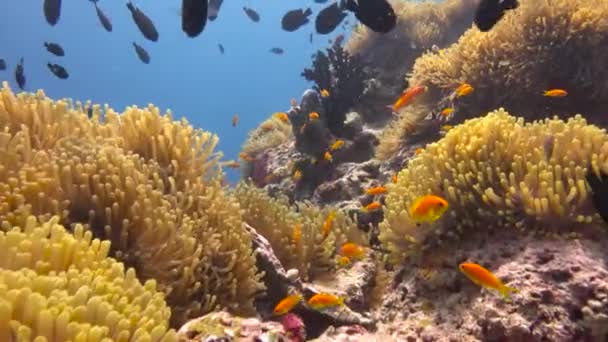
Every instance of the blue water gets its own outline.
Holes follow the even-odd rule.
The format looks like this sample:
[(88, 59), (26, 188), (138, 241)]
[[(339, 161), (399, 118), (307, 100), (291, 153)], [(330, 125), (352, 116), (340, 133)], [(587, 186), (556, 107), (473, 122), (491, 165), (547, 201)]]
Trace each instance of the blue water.
[[(20, 57), (25, 57), (26, 91), (43, 89), (48, 96), (55, 99), (67, 97), (82, 101), (91, 100), (95, 103), (107, 103), (116, 110), (121, 111), (128, 105), (145, 106), (151, 102), (163, 110), (171, 109), (175, 118), (186, 117), (193, 125), (220, 135), (219, 149), (223, 151), (226, 159), (236, 158), (247, 133), (274, 112), (287, 109), (291, 98), (298, 98), (309, 85), (299, 73), (311, 64), (311, 55), (319, 49), (328, 46), (328, 40), (343, 32), (340, 27), (330, 35), (313, 37), (313, 45), (309, 41), (309, 34), (314, 31), (314, 18), (320, 9), (330, 4), (318, 4), (303, 0), (225, 0), (217, 19), (208, 23), (202, 34), (191, 40), (181, 30), (180, 1), (134, 1), (154, 22), (160, 34), (159, 41), (155, 43), (145, 39), (134, 23), (124, 1), (100, 0), (98, 4), (113, 23), (113, 33), (106, 32), (100, 24), (92, 3), (87, 0), (64, 0), (59, 23), (52, 28), (45, 20), (42, 8), (43, 0), (1, 0), (0, 5), (0, 57), (7, 61), (7, 71), (0, 71), (0, 80), (8, 80), (13, 90), (18, 91), (14, 78), (14, 67)], [(281, 30), (281, 17), (289, 10), (309, 5), (313, 10), (310, 23), (294, 33)], [(58, 63), (67, 69), (70, 75), (68, 80), (57, 79), (47, 68), (46, 62)], [(66, 57), (54, 57), (43, 48), (43, 41), (59, 42), (66, 52)], [(151, 55), (151, 63), (147, 66), (138, 60), (131, 42), (141, 44)], [(260, 13), (261, 21), (255, 24), (243, 13), (242, 6), (252, 7)], [(279, 56), (267, 52), (271, 47), (282, 47), (286, 54)], [(231, 127), (231, 119), (234, 114), (239, 114), (240, 122), (236, 128)], [(238, 171), (227, 170), (229, 181), (238, 179)], [(222, 43), (226, 51), (221, 56), (217, 44)], [(354, 22), (353, 16), (349, 15), (350, 24)]]

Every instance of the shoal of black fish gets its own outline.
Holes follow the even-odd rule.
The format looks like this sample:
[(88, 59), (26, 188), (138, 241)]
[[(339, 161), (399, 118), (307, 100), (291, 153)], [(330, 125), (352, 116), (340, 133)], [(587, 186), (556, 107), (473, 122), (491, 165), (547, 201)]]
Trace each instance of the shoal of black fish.
[(347, 15), (348, 14), (344, 11), (344, 7), (343, 3), (334, 2), (334, 3), (327, 7), (321, 10), (318, 14), (315, 20), (315, 28), (318, 34), (328, 34), (332, 32), (337, 28)]
[(356, 18), (364, 25), (375, 32), (382, 33), (387, 33), (393, 29), (396, 25), (396, 16), (392, 7), (387, 0), (347, 0), (346, 4), (346, 8), (354, 13)]
[(135, 7), (130, 0), (127, 4), (127, 8), (131, 11), (132, 17), (137, 26), (145, 38), (155, 42), (158, 40), (159, 36), (158, 32), (155, 27), (151, 19), (142, 12), (139, 8)]
[(140, 60), (145, 64), (149, 64), (150, 62), (150, 57), (148, 53), (144, 48), (137, 44), (137, 43), (134, 42), (132, 43), (135, 49), (137, 55)]
[(516, 9), (519, 5), (518, 0), (482, 0), (476, 10), (474, 18), (474, 22), (480, 31), (487, 32), (503, 17), (507, 10)]
[(24, 72), (24, 59), (25, 58), (21, 57), (19, 62), (16, 66), (15, 71), (15, 77), (17, 84), (21, 90), (23, 90), (25, 86), (26, 82), (26, 78)]
[(47, 66), (52, 73), (57, 77), (60, 79), (66, 79), (70, 76), (69, 75), (66, 69), (62, 66), (57, 64), (47, 63)]
[(260, 21), (260, 17), (258, 13), (254, 10), (250, 8), (246, 7), (243, 7), (243, 9), (245, 13), (252, 21), (257, 23), (258, 22)]
[(61, 0), (44, 0), (43, 7), (44, 14), (47, 22), (53, 27), (58, 21), (60, 17), (61, 11)]
[(224, 54), (224, 50), (225, 51), (223, 46), (222, 44), (218, 44), (218, 47), (221, 54)]
[(0, 71), (6, 70), (6, 63), (4, 59), (0, 59)]
[(99, 20), (105, 30), (109, 32), (112, 32), (112, 26), (111, 22), (104, 12), (98, 7), (97, 2), (98, 1), (94, 1), (94, 6)]
[(311, 9), (307, 8), (306, 10), (300, 9), (291, 10), (286, 13), (283, 17), (281, 23), (282, 29), (286, 31), (291, 32), (295, 31), (309, 22), (308, 18), (312, 13)]
[(208, 5), (208, 18), (210, 21), (214, 21), (218, 16), (219, 15), (219, 11), (223, 2), (223, 0), (209, 0)]
[(281, 48), (275, 47), (270, 49), (270, 52), (278, 55), (282, 55), (284, 52), (285, 51)]
[(199, 35), (203, 30), (206, 24), (208, 16), (208, 4), (207, 0), (182, 0), (182, 29), (187, 35), (189, 37), (193, 38)]
[(56, 43), (49, 42), (45, 42), (44, 45), (47, 51), (56, 56), (60, 56), (59, 57), (66, 55), (65, 54), (64, 50), (60, 44)]

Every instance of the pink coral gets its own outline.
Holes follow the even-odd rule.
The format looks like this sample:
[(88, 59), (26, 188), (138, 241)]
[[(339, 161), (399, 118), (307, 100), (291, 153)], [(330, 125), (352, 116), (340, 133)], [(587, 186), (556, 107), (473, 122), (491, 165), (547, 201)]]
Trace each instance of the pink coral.
[(288, 313), (281, 318), (281, 323), (289, 338), (290, 338), (290, 342), (304, 342), (306, 339), (306, 332), (304, 323), (302, 319), (297, 315), (292, 313)]

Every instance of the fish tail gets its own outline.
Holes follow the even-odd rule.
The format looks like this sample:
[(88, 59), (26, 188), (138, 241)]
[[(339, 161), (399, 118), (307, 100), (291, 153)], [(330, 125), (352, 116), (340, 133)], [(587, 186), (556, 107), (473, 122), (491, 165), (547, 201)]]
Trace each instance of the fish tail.
[(128, 1), (126, 5), (129, 10), (131, 11), (135, 11), (135, 9), (131, 1)]
[(499, 290), (502, 296), (508, 299), (510, 299), (510, 293), (519, 293), (519, 290), (513, 287), (511, 287), (503, 285)]

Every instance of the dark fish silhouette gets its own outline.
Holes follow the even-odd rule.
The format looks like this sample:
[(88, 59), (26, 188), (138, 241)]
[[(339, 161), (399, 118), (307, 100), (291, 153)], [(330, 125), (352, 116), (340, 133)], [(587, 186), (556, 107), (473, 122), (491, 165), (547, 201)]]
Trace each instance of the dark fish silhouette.
[(322, 4), (326, 3), (328, 0), (314, 0), (315, 3)]
[(336, 45), (341, 45), (342, 41), (343, 43), (344, 38), (344, 34), (339, 34), (341, 35), (338, 35), (335, 39), (333, 44)]
[[(586, 179), (592, 191), (591, 199), (594, 206), (600, 216), (604, 221), (604, 222), (608, 223), (608, 175), (601, 173), (599, 179), (593, 171), (589, 171), (587, 175), (586, 174)], [(592, 170), (591, 166), (587, 169)]]
[(275, 47), (270, 49), (270, 52), (275, 54), (280, 55), (284, 53), (284, 50), (281, 48)]
[(26, 83), (26, 78), (24, 72), (24, 61), (23, 57), (22, 57), (17, 65), (15, 69), (15, 78), (18, 85), (21, 90), (23, 90)]
[(218, 47), (221, 54), (224, 54), (224, 48), (222, 44), (218, 44)]
[(364, 25), (371, 29), (372, 31), (380, 33), (387, 33), (393, 29), (396, 25), (396, 16), (394, 11), (390, 4), (385, 0), (347, 0), (346, 4), (346, 8), (354, 13), (356, 18)]
[(57, 77), (60, 79), (66, 79), (70, 76), (69, 75), (66, 69), (60, 65), (56, 64), (47, 63), (47, 66), (52, 73)]
[(4, 59), (0, 59), (0, 71), (5, 70), (6, 70), (6, 63)]
[(58, 21), (60, 17), (61, 11), (61, 0), (44, 0), (43, 9), (47, 22), (52, 26), (54, 26)]
[(209, 0), (208, 7), (208, 18), (210, 21), (214, 21), (217, 17), (219, 15), (219, 11), (223, 2), (223, 0)]
[(109, 32), (112, 32), (112, 26), (111, 22), (107, 16), (105, 14), (97, 5), (97, 1), (95, 1), (94, 4), (98, 18), (105, 30)]
[(311, 9), (307, 8), (306, 10), (301, 9), (291, 10), (286, 13), (283, 17), (281, 22), (283, 30), (290, 32), (295, 31), (309, 22), (308, 18), (312, 13)]
[(53, 43), (45, 42), (44, 45), (48, 52), (52, 53), (53, 55), (60, 56), (60, 57), (65, 55), (63, 48), (57, 43)]
[(476, 10), (474, 20), (475, 25), (477, 26), (479, 30), (485, 32), (490, 30), (504, 15), (507, 10), (516, 9), (519, 5), (518, 0), (482, 0)]
[(149, 64), (150, 60), (150, 57), (147, 51), (142, 47), (134, 42), (132, 43), (139, 58), (144, 64)]
[(260, 17), (258, 13), (254, 10), (250, 8), (246, 7), (243, 7), (243, 9), (248, 17), (254, 22), (256, 22), (256, 23), (260, 21)]
[(133, 5), (130, 0), (127, 4), (128, 9), (131, 11), (132, 17), (141, 32), (144, 36), (146, 38), (152, 41), (156, 42), (159, 38), (159, 34), (150, 18), (145, 15), (141, 10)]
[(331, 5), (321, 10), (318, 14), (315, 20), (315, 26), (317, 33), (322, 34), (328, 34), (335, 30), (340, 24), (347, 15), (342, 6), (336, 2)]
[(203, 30), (206, 24), (208, 15), (208, 4), (207, 0), (182, 0), (182, 29), (187, 35), (189, 37), (193, 38), (199, 35)]
[(313, 43), (313, 33), (311, 32), (309, 36), (309, 42), (312, 43)]

